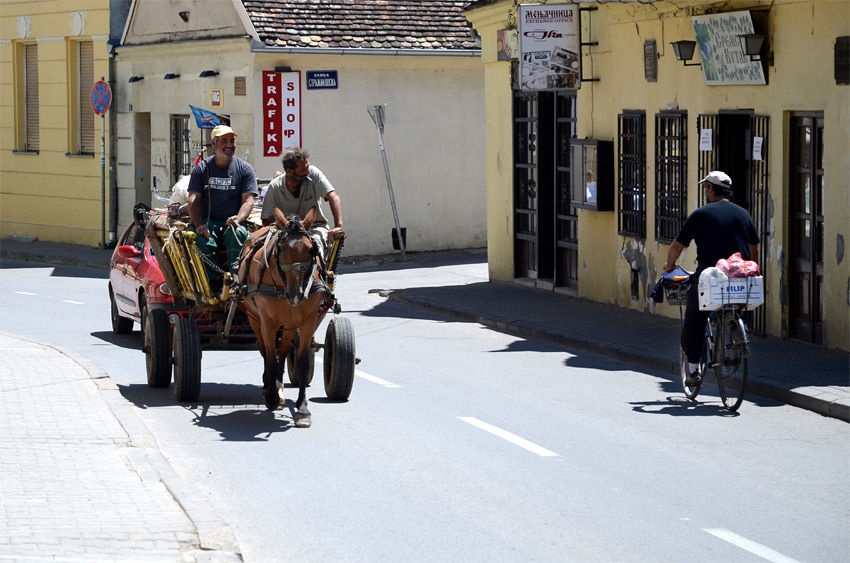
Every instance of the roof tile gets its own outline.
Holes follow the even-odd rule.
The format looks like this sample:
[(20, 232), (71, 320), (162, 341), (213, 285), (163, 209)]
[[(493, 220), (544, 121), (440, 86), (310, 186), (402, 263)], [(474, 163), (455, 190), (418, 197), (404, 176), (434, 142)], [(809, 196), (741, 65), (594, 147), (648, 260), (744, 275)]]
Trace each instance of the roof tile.
[(469, 0), (447, 0), (441, 1), (411, 0), (241, 0), (262, 42), (267, 45), (284, 47), (363, 48), (393, 49), (400, 48), (476, 50), (480, 48), (479, 42), (473, 40), (470, 34), (470, 25), (462, 11), (470, 4)]

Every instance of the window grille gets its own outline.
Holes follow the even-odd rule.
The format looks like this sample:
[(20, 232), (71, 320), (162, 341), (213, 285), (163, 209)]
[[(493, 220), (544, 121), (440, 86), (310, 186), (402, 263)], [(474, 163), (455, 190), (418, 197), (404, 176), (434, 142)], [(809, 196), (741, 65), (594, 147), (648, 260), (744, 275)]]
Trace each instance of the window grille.
[(189, 123), (189, 118), (188, 114), (180, 114), (171, 116), (171, 163), (172, 185), (176, 184), (181, 175), (189, 175), (191, 172), (193, 159), (192, 158)]
[(38, 44), (28, 44), (24, 46), (25, 51), (24, 72), (25, 110), (24, 151), (38, 151), (40, 146), (39, 129), (39, 92), (38, 69)]
[(686, 113), (665, 113), (656, 114), (656, 137), (655, 200), (656, 204), (655, 217), (655, 235), (658, 242), (671, 243), (678, 234), (687, 216), (686, 194), (687, 164), (687, 142)]
[(619, 115), (618, 152), (619, 234), (644, 239), (646, 238), (646, 151), (645, 147), (646, 121), (645, 112), (626, 112)]
[(79, 122), (78, 128), (79, 154), (95, 154), (95, 120), (91, 105), (91, 91), (94, 84), (94, 68), (93, 45), (92, 41), (80, 41), (78, 45), (78, 73), (79, 86), (77, 95), (78, 99)]

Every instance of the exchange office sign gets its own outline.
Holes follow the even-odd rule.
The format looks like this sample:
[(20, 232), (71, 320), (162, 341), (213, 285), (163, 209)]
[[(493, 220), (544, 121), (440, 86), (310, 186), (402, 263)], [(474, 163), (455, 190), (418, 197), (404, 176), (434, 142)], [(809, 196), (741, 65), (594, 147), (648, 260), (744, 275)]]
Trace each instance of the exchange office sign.
[(579, 13), (575, 6), (568, 4), (519, 5), (520, 43), (520, 90), (558, 90), (579, 88), (581, 72)]
[(284, 149), (291, 146), (301, 146), (301, 78), (300, 71), (288, 72), (263, 71), (262, 76), (263, 148), (263, 156), (280, 156)]
[(761, 61), (750, 61), (749, 57), (743, 53), (738, 35), (754, 33), (754, 29), (750, 12), (744, 11), (691, 17), (702, 63), (702, 68), (707, 85), (742, 85), (767, 84)]

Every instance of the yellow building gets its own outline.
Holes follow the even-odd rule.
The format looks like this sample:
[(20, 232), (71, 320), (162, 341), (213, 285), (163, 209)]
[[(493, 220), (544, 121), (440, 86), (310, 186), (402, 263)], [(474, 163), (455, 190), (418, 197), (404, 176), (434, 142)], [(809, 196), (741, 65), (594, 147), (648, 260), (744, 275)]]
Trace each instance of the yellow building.
[[(108, 141), (106, 162), (101, 166), (101, 117), (96, 116), (92, 108), (91, 91), (96, 81), (109, 78), (109, 58), (107, 46), (110, 28), (110, 13), (108, 0), (57, 0), (31, 1), (1, 0), (0, 5), (0, 236), (21, 235), (62, 242), (97, 245), (110, 238)], [(104, 130), (109, 138), (108, 112)]]
[[(535, 8), (570, 10), (578, 37), (575, 60), (531, 51), (504, 53), (522, 47), (521, 3), (505, 0), (481, 0), (470, 4), (465, 13), (482, 38), (482, 61), (485, 67), (487, 131), (486, 157), (488, 258), (491, 279), (519, 283), (666, 316), (678, 316), (678, 308), (653, 302), (648, 296), (661, 271), (669, 246), (688, 214), (704, 202), (696, 183), (711, 170), (725, 170), (734, 180), (733, 200), (753, 214), (762, 240), (758, 259), (766, 281), (766, 304), (755, 311), (752, 323), (756, 332), (850, 350), (850, 258), (844, 250), (850, 229), (850, 89), (848, 82), (850, 3), (845, 0), (696, 0), (541, 2)], [(534, 87), (533, 73), (564, 60), (575, 63), (576, 80)], [(767, 39), (753, 57), (744, 54), (739, 35)], [(585, 156), (598, 178), (586, 178), (570, 155)], [(679, 262), (687, 268), (695, 268), (695, 248), (692, 244)], [(674, 47), (698, 48), (690, 61), (678, 60)]]

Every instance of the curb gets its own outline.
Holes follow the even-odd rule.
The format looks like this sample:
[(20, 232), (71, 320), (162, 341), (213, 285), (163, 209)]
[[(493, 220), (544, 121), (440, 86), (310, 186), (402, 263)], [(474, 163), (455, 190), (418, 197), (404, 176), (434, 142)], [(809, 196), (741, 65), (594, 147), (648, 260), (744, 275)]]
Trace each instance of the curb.
[(199, 546), (193, 558), (197, 563), (242, 562), (241, 551), (230, 527), (211, 509), (207, 500), (196, 492), (193, 487), (177, 474), (157, 446), (155, 437), (122, 396), (116, 384), (102, 367), (72, 349), (7, 333), (0, 333), (8, 337), (53, 349), (66, 356), (83, 368), (95, 384), (108, 407), (128, 436), (130, 445), (125, 454), (130, 465), (142, 482), (162, 482), (197, 530)]
[[(624, 350), (604, 347), (594, 343), (569, 337), (538, 329), (529, 328), (510, 322), (496, 321), (426, 301), (409, 299), (392, 290), (383, 290), (377, 293), (386, 298), (426, 311), (450, 315), (462, 320), (474, 322), (502, 331), (555, 342), (564, 346), (602, 355), (658, 371), (668, 376), (664, 379), (679, 382), (679, 362), (673, 362), (638, 354)], [(818, 390), (812, 394), (802, 393), (757, 381), (751, 379), (748, 383), (748, 392), (846, 422), (850, 422), (850, 404), (827, 392)]]

